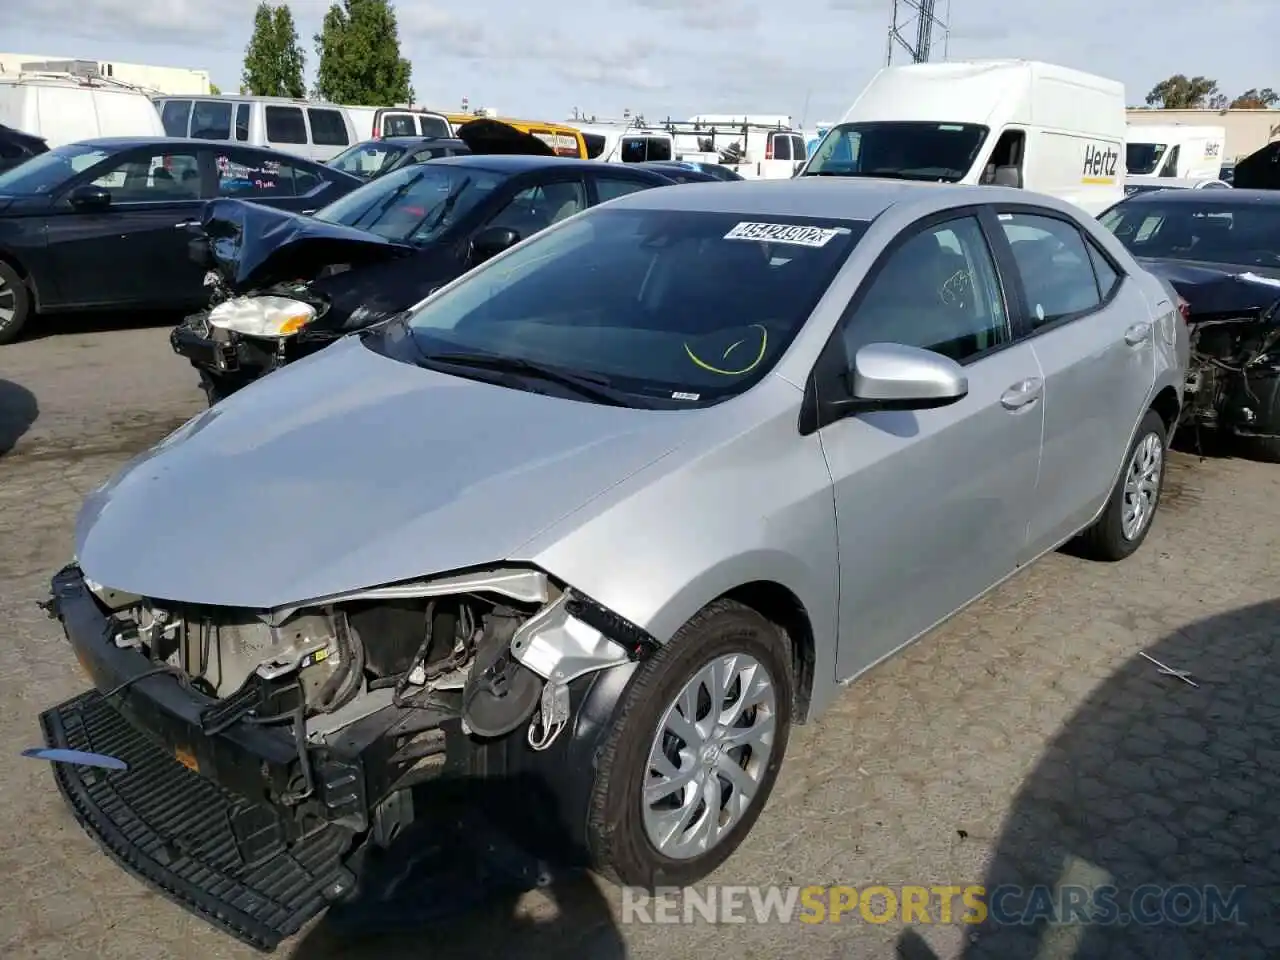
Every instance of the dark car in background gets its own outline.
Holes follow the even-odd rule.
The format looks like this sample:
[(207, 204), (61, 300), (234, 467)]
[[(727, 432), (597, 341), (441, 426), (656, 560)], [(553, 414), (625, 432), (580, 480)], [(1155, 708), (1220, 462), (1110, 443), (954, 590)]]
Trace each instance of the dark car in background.
[(643, 165), (661, 171), (664, 167), (704, 174), (713, 179), (725, 181), (740, 181), (745, 179), (734, 170), (724, 165), (701, 161), (668, 160), (664, 161), (648, 161)]
[(58, 147), (0, 174), (0, 344), (15, 340), (32, 315), (96, 309), (188, 309), (208, 302), (203, 270), (188, 256), (189, 228), (198, 224), (206, 201), (219, 198), (236, 198), (287, 211), (312, 212), (363, 185), (358, 178), (311, 161), (261, 148), (170, 138), (95, 139)]
[(310, 217), (301, 217), (225, 200), (208, 205), (204, 219), (205, 247), (194, 256), (215, 278), (212, 308), (191, 316), (170, 335), (173, 349), (196, 367), (211, 404), (281, 365), (315, 352), (338, 338), (397, 315), (471, 268), (547, 227), (586, 208), (635, 191), (675, 184), (673, 178), (629, 165), (540, 156), (472, 155), (436, 159), (401, 169), (372, 181)]
[(1182, 299), (1182, 312), (1190, 328), (1192, 354), (1183, 420), (1198, 437), (1200, 429), (1226, 435), (1247, 457), (1268, 462), (1280, 462), (1280, 192), (1234, 188), (1215, 190), (1170, 190), (1134, 194), (1104, 212), (1099, 219), (1148, 271), (1168, 281)]
[(457, 138), (415, 137), (393, 137), (370, 140), (355, 144), (325, 163), (329, 166), (367, 181), (392, 172), (403, 167), (442, 157), (468, 154), (472, 151), (465, 141)]
[(709, 173), (679, 165), (656, 162), (643, 162), (631, 165), (640, 169), (652, 170), (679, 183), (718, 182), (720, 178)]
[(45, 139), (2, 124), (0, 124), (0, 172), (10, 169), (37, 155), (47, 152), (49, 148)]

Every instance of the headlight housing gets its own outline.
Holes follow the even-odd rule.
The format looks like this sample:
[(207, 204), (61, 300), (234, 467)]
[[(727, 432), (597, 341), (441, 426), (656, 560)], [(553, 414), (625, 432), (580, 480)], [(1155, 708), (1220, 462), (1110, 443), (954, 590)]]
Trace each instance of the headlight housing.
[(290, 298), (274, 296), (255, 296), (229, 299), (210, 310), (208, 319), (211, 326), (249, 336), (279, 339), (284, 339), (297, 333), (316, 318), (317, 312), (313, 306)]

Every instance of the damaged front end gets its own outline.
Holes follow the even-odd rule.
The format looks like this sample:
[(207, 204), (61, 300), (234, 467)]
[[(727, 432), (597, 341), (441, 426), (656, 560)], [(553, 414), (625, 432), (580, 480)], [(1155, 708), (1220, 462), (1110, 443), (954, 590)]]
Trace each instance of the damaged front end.
[(511, 748), (537, 758), (573, 725), (571, 688), (579, 679), (640, 660), (655, 648), (651, 637), (605, 608), (534, 569), (500, 568), (383, 587), (283, 609), (254, 611), (176, 603), (125, 594), (94, 583), (73, 565), (55, 575), (50, 607), (97, 689), (47, 711), (41, 720), (48, 746), (93, 751), (123, 760), (129, 769), (111, 772), (55, 763), (57, 781), (78, 819), (123, 865), (186, 906), (257, 948), (270, 950), (331, 902), (351, 896), (369, 850), (387, 846), (413, 818), (416, 789), (434, 782), (500, 776)]
[(365, 231), (240, 200), (225, 198), (209, 202), (202, 217), (200, 234), (189, 242), (190, 259), (206, 269), (205, 285), (210, 293), (210, 309), (189, 316), (170, 334), (171, 346), (199, 370), (211, 403), (278, 367), (318, 349), (345, 333), (345, 316), (329, 323), (332, 304), (323, 282), (358, 268), (399, 259), (415, 252), (414, 248)]
[(1148, 270), (1167, 280), (1183, 299), (1191, 352), (1182, 422), (1196, 429), (1217, 430), (1236, 437), (1280, 440), (1280, 280), (1252, 273), (1195, 265), (1157, 262), (1146, 265)]

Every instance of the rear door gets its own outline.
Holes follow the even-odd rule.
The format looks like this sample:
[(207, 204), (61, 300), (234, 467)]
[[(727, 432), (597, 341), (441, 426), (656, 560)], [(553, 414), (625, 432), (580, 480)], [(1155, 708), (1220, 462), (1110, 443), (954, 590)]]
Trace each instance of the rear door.
[(418, 121), (420, 134), (425, 137), (448, 138), (453, 137), (454, 132), (447, 119), (441, 115), (424, 113), (418, 115)]
[(420, 135), (416, 115), (410, 112), (402, 111), (386, 110), (381, 113), (380, 128), (382, 137), (412, 137)]
[[(203, 271), (189, 259), (187, 225), (198, 220), (205, 198), (198, 152), (186, 147), (167, 150), (158, 145), (125, 152), (74, 180), (56, 201), (49, 219), (49, 255), (59, 278), (60, 306), (143, 306), (180, 307), (201, 300)], [(71, 207), (65, 193), (86, 182), (105, 188), (113, 198), (109, 210), (85, 213)]]
[(1136, 283), (1128, 282), (1119, 267), (1068, 218), (1037, 208), (1008, 205), (995, 207), (989, 231), (995, 238), (1005, 277), (1024, 320), (1044, 378), (1044, 442), (1040, 477), (1024, 560), (1057, 545), (1091, 521), (1109, 495), (1153, 383), (1156, 358), (1149, 304)]

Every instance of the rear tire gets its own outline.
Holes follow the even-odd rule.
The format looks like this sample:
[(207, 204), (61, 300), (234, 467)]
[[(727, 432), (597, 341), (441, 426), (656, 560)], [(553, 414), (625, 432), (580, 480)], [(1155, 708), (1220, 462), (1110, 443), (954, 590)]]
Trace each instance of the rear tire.
[(30, 316), (32, 305), (30, 290), (23, 279), (9, 263), (0, 260), (0, 345), (16, 341)]
[[(610, 734), (598, 755), (587, 824), (587, 844), (593, 869), (614, 882), (651, 889), (662, 885), (687, 886), (703, 878), (727, 859), (747, 836), (767, 801), (781, 766), (789, 735), (794, 694), (789, 642), (783, 630), (743, 604), (721, 599), (704, 609), (648, 660), (641, 663), (621, 699)], [(718, 709), (711, 691), (714, 664), (728, 680)], [(673, 725), (697, 727), (682, 737), (670, 731)], [(739, 718), (727, 726), (725, 717)], [(715, 827), (704, 832), (701, 823)]]
[(1149, 531), (1160, 501), (1167, 460), (1167, 429), (1161, 416), (1154, 410), (1148, 410), (1125, 457), (1124, 466), (1102, 515), (1079, 536), (1082, 552), (1091, 559), (1113, 562), (1127, 558), (1141, 546)]

